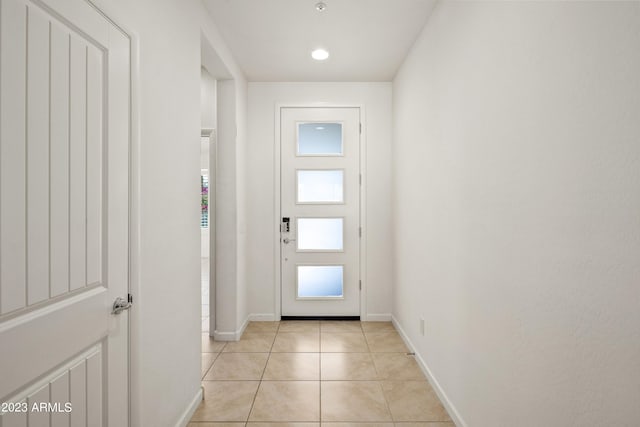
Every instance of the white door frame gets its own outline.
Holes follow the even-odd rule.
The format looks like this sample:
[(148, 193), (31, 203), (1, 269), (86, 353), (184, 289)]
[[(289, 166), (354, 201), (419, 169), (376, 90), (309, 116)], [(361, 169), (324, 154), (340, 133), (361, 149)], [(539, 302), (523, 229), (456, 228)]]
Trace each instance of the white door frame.
[(130, 181), (129, 192), (129, 228), (130, 232), (129, 241), (129, 292), (133, 295), (134, 305), (130, 311), (129, 326), (129, 426), (141, 425), (141, 414), (139, 410), (141, 399), (141, 383), (139, 378), (132, 373), (142, 371), (137, 368), (141, 365), (140, 350), (139, 311), (136, 306), (140, 306), (140, 266), (141, 252), (140, 233), (142, 220), (140, 212), (141, 180), (140, 155), (141, 140), (140, 135), (140, 53), (139, 38), (137, 33), (130, 31), (125, 27), (119, 26), (123, 32), (129, 36), (130, 44), (130, 149), (129, 155), (130, 163), (129, 177)]
[(275, 272), (274, 276), (275, 290), (274, 298), (275, 304), (274, 308), (275, 320), (281, 320), (282, 308), (281, 300), (282, 268), (282, 255), (280, 238), (281, 200), (281, 112), (283, 108), (359, 108), (361, 122), (359, 163), (362, 182), (360, 186), (359, 201), (360, 206), (359, 221), (362, 228), (362, 235), (359, 241), (359, 275), (362, 285), (360, 293), (360, 320), (366, 320), (367, 283), (366, 270), (367, 235), (366, 222), (366, 187), (367, 183), (366, 156), (366, 117), (364, 105), (360, 104), (305, 103), (276, 103), (275, 108), (274, 126), (275, 132), (274, 179), (274, 224), (272, 224), (274, 235)]
[(141, 227), (140, 202), (141, 190), (140, 145), (140, 46), (138, 34), (130, 28), (118, 22), (122, 20), (119, 16), (116, 6), (107, 0), (85, 0), (126, 36), (130, 43), (130, 68), (129, 72), (130, 82), (130, 98), (129, 105), (130, 109), (129, 128), (129, 292), (133, 297), (133, 307), (129, 310), (128, 331), (129, 340), (128, 345), (128, 369), (129, 397), (128, 414), (129, 426), (141, 425), (142, 416), (139, 411), (141, 399), (141, 384), (138, 377), (132, 374), (140, 371), (140, 348), (138, 344), (140, 340), (139, 321), (140, 314), (138, 307), (142, 304), (139, 299), (140, 291), (140, 263), (141, 255), (140, 232)]
[(129, 263), (129, 292), (133, 297), (133, 307), (129, 310), (128, 329), (128, 376), (127, 374), (129, 400), (128, 409), (128, 426), (141, 425), (141, 415), (139, 411), (141, 398), (141, 385), (138, 377), (131, 373), (141, 371), (137, 368), (140, 364), (139, 332), (140, 280), (139, 260), (141, 259), (140, 228), (141, 224), (140, 205), (140, 197), (141, 193), (140, 142), (140, 54), (139, 37), (136, 32), (116, 21), (121, 21), (116, 12), (111, 10), (112, 6), (110, 1), (104, 0), (85, 0), (128, 38), (130, 45), (129, 76), (130, 80), (129, 91), (129, 202)]

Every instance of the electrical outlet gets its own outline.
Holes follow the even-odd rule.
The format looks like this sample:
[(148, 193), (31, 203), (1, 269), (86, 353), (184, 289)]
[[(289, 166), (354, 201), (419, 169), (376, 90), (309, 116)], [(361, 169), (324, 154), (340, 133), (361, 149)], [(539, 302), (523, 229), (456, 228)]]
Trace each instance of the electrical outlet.
[(425, 334), (425, 322), (423, 317), (420, 317), (420, 333), (423, 337)]

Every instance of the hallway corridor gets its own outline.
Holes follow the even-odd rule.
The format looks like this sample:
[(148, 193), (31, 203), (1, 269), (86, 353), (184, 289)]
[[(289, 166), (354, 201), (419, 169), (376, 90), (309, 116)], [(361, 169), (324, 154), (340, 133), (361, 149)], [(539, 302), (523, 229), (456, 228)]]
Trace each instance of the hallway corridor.
[(310, 321), (285, 321), (281, 322), (250, 322), (240, 342), (216, 342), (206, 334), (202, 334), (202, 373), (205, 398), (191, 420), (190, 427), (221, 426), (220, 422), (257, 427), (261, 423), (306, 423), (303, 425), (348, 425), (342, 423), (358, 423), (362, 427), (412, 427), (420, 425), (426, 427), (452, 427), (453, 423), (412, 356), (391, 323), (384, 322)]

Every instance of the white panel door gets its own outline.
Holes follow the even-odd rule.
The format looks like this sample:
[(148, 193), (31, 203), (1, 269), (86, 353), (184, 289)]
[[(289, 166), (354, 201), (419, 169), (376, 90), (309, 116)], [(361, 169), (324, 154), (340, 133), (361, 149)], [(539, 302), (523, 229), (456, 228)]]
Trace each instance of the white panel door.
[(360, 112), (358, 108), (281, 108), (281, 273), (282, 316), (359, 316), (360, 304), (359, 269), (360, 185)]
[(115, 297), (128, 298), (128, 251), (130, 39), (85, 0), (0, 0), (0, 405), (0, 426), (128, 426), (128, 313), (111, 314)]

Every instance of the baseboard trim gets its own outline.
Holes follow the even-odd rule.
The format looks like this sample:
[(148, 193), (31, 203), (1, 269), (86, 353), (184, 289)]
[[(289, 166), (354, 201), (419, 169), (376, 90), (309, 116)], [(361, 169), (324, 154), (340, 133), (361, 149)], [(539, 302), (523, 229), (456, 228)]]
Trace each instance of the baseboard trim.
[(415, 347), (395, 317), (391, 315), (391, 321), (398, 332), (409, 348), (411, 352), (415, 353), (415, 357), (418, 364), (423, 372), (445, 408), (451, 417), (456, 426), (461, 427), (467, 427), (467, 423), (463, 419), (445, 392), (442, 388), (425, 361), (419, 353), (417, 352)]
[(367, 314), (366, 317), (366, 321), (379, 322), (387, 322), (392, 321), (392, 315), (389, 313), (375, 313), (373, 314)]
[(214, 331), (213, 336), (215, 340), (220, 341), (237, 341), (238, 339), (236, 338), (237, 334), (236, 332), (226, 332)]
[(241, 337), (249, 323), (249, 317), (247, 317), (241, 326), (239, 330), (231, 332), (214, 331), (213, 336), (215, 340), (222, 341), (238, 341)]
[(237, 336), (237, 340), (241, 340), (240, 339), (248, 325), (249, 325), (249, 318), (248, 314), (237, 333), (236, 331)]
[(272, 313), (255, 313), (249, 315), (249, 321), (257, 321), (255, 322), (264, 321), (276, 321), (280, 319), (276, 319), (276, 315)]
[(189, 404), (185, 411), (181, 416), (176, 424), (176, 427), (186, 427), (194, 414), (203, 398), (203, 392), (202, 387), (198, 388), (198, 389), (196, 394), (192, 400)]

